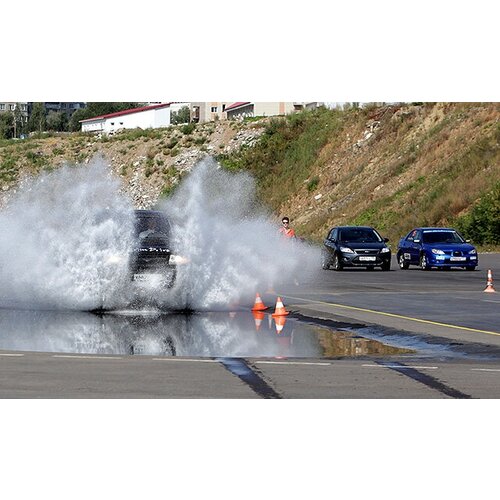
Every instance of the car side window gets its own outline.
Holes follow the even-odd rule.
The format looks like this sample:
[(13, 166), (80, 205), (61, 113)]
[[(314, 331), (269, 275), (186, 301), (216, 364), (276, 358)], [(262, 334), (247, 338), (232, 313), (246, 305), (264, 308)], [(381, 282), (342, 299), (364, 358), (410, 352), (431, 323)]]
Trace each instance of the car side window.
[(414, 230), (410, 232), (406, 239), (408, 240), (406, 241), (413, 242), (415, 238), (416, 239), (417, 232), (418, 231)]
[(330, 233), (328, 239), (332, 241), (336, 241), (337, 239), (337, 234), (338, 230), (337, 229), (333, 229)]

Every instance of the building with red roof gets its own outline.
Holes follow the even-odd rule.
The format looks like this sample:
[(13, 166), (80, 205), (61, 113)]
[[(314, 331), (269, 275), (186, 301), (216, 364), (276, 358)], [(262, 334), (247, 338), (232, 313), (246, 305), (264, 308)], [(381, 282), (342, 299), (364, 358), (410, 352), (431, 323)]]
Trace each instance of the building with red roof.
[(113, 133), (121, 129), (130, 129), (139, 128), (143, 129), (150, 128), (159, 128), (171, 126), (171, 113), (177, 111), (184, 106), (190, 107), (190, 103), (169, 102), (165, 103), (140, 107), (85, 119), (80, 121), (83, 132), (94, 132)]

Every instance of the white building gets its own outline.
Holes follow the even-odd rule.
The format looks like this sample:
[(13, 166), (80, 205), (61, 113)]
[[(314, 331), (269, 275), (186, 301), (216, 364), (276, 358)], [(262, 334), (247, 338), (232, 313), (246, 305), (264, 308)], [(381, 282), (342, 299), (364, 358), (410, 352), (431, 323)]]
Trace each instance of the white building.
[(189, 103), (176, 103), (166, 103), (136, 108), (94, 117), (80, 121), (83, 132), (96, 132), (113, 133), (118, 130), (140, 128), (142, 129), (167, 127), (171, 125), (171, 113), (176, 112), (184, 106), (189, 106)]

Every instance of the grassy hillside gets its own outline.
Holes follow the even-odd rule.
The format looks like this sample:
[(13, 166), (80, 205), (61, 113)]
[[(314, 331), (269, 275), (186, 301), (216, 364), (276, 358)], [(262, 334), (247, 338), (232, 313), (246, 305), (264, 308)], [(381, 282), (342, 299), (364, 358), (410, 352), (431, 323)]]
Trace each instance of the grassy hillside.
[(137, 207), (146, 208), (153, 205), (160, 196), (167, 196), (198, 159), (206, 155), (216, 156), (227, 169), (251, 171), (256, 176), (260, 199), (279, 216), (286, 214), (292, 218), (293, 225), (300, 235), (320, 241), (331, 226), (338, 224), (366, 224), (375, 226), (394, 243), (416, 225), (455, 225), (474, 241), (487, 246), (500, 244), (500, 105), (495, 103), (426, 103), (409, 105), (369, 106), (361, 109), (335, 110), (321, 109), (293, 114), (283, 118), (254, 119), (242, 122), (217, 122), (198, 125), (177, 126), (166, 129), (124, 131), (111, 137), (75, 133), (0, 142), (0, 207), (13, 192), (23, 177), (59, 167), (63, 162), (86, 163), (97, 154), (102, 155), (122, 181)]
[[(329, 227), (338, 224), (362, 224), (373, 225), (394, 242), (416, 225), (456, 225), (474, 240), (484, 244), (500, 244), (499, 221), (500, 146), (500, 106), (494, 103), (428, 103), (418, 105), (370, 107), (345, 111), (320, 110), (274, 120), (270, 123), (258, 144), (253, 148), (240, 151), (222, 159), (227, 168), (252, 170), (258, 179), (261, 198), (278, 213), (290, 215), (299, 233), (317, 240), (323, 238)], [(479, 232), (472, 227), (480, 218), (483, 226)]]

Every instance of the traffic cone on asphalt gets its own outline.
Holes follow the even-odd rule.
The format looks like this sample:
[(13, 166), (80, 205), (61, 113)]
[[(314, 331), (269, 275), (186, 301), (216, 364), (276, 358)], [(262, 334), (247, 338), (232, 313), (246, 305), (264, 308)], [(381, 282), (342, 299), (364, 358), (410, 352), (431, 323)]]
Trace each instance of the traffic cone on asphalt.
[(252, 311), (261, 311), (269, 309), (267, 308), (269, 307), (265, 306), (258, 292), (256, 295), (254, 306), (252, 309)]
[(286, 321), (286, 317), (282, 316), (279, 316), (275, 318), (276, 334), (279, 335), (281, 334), (285, 325)]
[(262, 312), (258, 311), (253, 311), (252, 314), (254, 318), (255, 323), (255, 327), (256, 331), (259, 331), (261, 326), (261, 324), (265, 316), (266, 315)]
[(281, 297), (278, 297), (276, 304), (275, 312), (271, 315), (274, 317), (285, 316), (289, 314), (286, 310), (283, 304)]
[(488, 270), (487, 283), (487, 285), (484, 291), (485, 292), (491, 293), (495, 293), (496, 291), (493, 286), (492, 270)]

